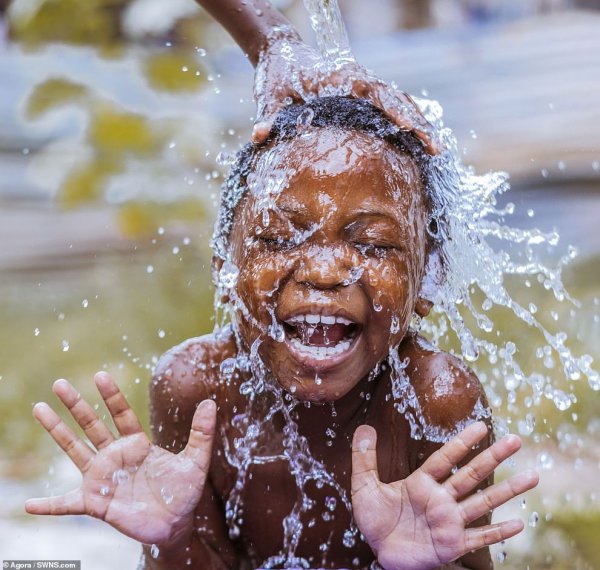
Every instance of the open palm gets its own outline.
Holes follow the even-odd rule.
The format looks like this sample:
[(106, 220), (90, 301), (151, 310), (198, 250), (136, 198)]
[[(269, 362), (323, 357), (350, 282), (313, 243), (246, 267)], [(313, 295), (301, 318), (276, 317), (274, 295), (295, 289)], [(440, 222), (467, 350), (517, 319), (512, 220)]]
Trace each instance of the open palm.
[(386, 570), (431, 569), (455, 560), (467, 553), (509, 538), (522, 530), (524, 524), (518, 519), (476, 528), (468, 528), (469, 524), (516, 496), (534, 487), (539, 479), (535, 472), (520, 473), (505, 481), (487, 488), (480, 493), (472, 494), (473, 490), (491, 474), (499, 464), (520, 449), (520, 439), (515, 436), (507, 436), (479, 454), (466, 465), (456, 471), (456, 467), (486, 435), (487, 427), (481, 422), (476, 422), (429, 457), (421, 467), (404, 480), (386, 484), (379, 480), (377, 469), (375, 429), (361, 425), (355, 432), (353, 443), (352, 499), (354, 515), (359, 528), (376, 554), (380, 565)]
[(116, 439), (108, 428), (69, 382), (61, 379), (54, 384), (54, 392), (68, 409), (97, 451), (93, 450), (74, 433), (47, 404), (39, 403), (34, 408), (34, 416), (81, 471), (82, 481), (80, 488), (60, 496), (28, 500), (25, 506), (28, 513), (57, 515), (74, 514), (86, 514), (105, 521), (124, 534), (146, 544), (164, 544), (192, 528), (192, 514), (201, 497), (209, 468), (216, 415), (216, 405), (208, 399), (199, 405), (194, 416), (188, 444), (180, 454), (173, 454), (151, 443), (115, 382), (108, 374), (102, 372), (95, 375), (96, 385), (105, 402), (121, 437)]

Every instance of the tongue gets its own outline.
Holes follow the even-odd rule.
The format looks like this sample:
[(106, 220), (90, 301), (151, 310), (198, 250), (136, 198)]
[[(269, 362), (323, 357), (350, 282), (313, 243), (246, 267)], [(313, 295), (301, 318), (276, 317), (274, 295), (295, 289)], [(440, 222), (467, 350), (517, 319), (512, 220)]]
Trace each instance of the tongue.
[(303, 324), (298, 327), (298, 333), (304, 344), (315, 346), (333, 346), (348, 337), (351, 331), (351, 326), (346, 325), (339, 323), (331, 325), (313, 325)]

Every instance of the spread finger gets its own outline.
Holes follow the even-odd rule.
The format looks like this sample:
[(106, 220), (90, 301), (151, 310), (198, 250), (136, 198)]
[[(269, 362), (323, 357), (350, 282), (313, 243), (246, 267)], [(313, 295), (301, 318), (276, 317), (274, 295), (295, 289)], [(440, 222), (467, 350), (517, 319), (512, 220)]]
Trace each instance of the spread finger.
[(448, 477), (455, 466), (471, 452), (473, 447), (483, 439), (488, 433), (488, 429), (484, 422), (479, 421), (470, 425), (459, 434), (430, 456), (421, 466), (421, 470), (432, 477), (437, 480)]
[(56, 413), (46, 403), (37, 403), (33, 409), (33, 415), (60, 447), (69, 457), (78, 468), (83, 472), (94, 457), (94, 452), (81, 440), (74, 433)]
[(102, 372), (98, 372), (95, 376), (95, 381), (98, 389), (113, 419), (115, 425), (120, 435), (126, 436), (142, 432), (143, 430), (138, 418), (129, 405), (126, 399), (119, 389), (115, 381), (108, 373)]
[(92, 444), (98, 449), (102, 449), (114, 441), (114, 437), (106, 425), (100, 419), (91, 406), (82, 398), (80, 393), (66, 380), (60, 379), (55, 382), (53, 388), (54, 392), (67, 408), (80, 427), (81, 427)]
[(511, 537), (519, 533), (524, 527), (523, 522), (517, 519), (512, 520), (482, 527), (465, 529), (465, 553), (476, 551), (483, 547), (498, 543)]
[(461, 508), (466, 525), (467, 524), (488, 513), (494, 509), (502, 505), (511, 499), (531, 489), (536, 486), (539, 480), (538, 474), (533, 471), (528, 471), (514, 476), (509, 479), (505, 480), (467, 498), (461, 504)]
[(455, 498), (461, 498), (473, 490), (480, 483), (493, 473), (496, 468), (505, 460), (519, 450), (521, 446), (521, 441), (519, 437), (514, 435), (508, 435), (497, 442), (479, 454), (466, 465), (460, 469), (447, 480), (444, 485)]

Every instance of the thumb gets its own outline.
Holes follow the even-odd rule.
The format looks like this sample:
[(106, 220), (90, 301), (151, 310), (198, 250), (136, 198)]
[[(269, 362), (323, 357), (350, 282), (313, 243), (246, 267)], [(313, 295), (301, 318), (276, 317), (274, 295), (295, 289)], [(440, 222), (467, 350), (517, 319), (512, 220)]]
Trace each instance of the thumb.
[(252, 142), (256, 144), (264, 143), (268, 137), (278, 114), (287, 106), (293, 103), (298, 104), (304, 103), (303, 97), (294, 89), (288, 85), (284, 85), (283, 87), (274, 89), (269, 93), (268, 98), (262, 98), (257, 97), (258, 103), (257, 118), (255, 122), (251, 138)]
[(351, 492), (353, 497), (364, 489), (371, 489), (375, 487), (379, 484), (379, 478), (377, 466), (376, 447), (377, 435), (376, 431), (373, 427), (366, 425), (360, 425), (354, 433), (352, 445), (352, 465)]
[(254, 144), (260, 144), (265, 142), (268, 137), (272, 127), (273, 123), (273, 117), (269, 117), (268, 119), (260, 119), (255, 122), (251, 136), (251, 139)]
[(276, 117), (278, 114), (285, 106), (284, 100), (287, 95), (287, 92), (279, 97), (270, 99), (266, 101), (259, 102), (256, 120), (252, 132), (251, 139), (254, 144), (260, 144), (266, 142)]
[(192, 460), (200, 470), (207, 474), (209, 469), (211, 459), (212, 447), (215, 432), (217, 407), (213, 400), (208, 399), (201, 402), (196, 409), (193, 419), (188, 443), (183, 451), (183, 455)]

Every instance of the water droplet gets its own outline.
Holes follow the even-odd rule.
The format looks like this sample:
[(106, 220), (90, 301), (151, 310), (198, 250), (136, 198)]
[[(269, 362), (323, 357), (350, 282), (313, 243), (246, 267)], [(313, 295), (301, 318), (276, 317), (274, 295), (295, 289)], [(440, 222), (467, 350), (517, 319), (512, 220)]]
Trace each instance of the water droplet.
[(70, 348), (70, 346), (69, 341), (65, 340), (63, 340), (62, 343), (62, 351), (64, 352), (68, 352)]
[(81, 304), (82, 308), (87, 308), (89, 304), (89, 303), (87, 299), (83, 299)]
[(163, 486), (160, 490), (161, 497), (165, 503), (166, 504), (168, 505), (172, 503), (174, 497), (172, 493), (168, 488), (164, 487)]
[(114, 471), (112, 476), (112, 480), (114, 484), (119, 485), (123, 484), (129, 481), (129, 474), (126, 470), (120, 469), (118, 469)]
[(159, 555), (160, 551), (158, 546), (156, 544), (152, 544), (150, 550), (152, 558), (157, 559)]
[(539, 516), (537, 512), (536, 513), (535, 511), (530, 514), (529, 518), (528, 523), (530, 527), (536, 527), (539, 520)]
[(154, 272), (154, 268), (153, 265), (148, 265), (146, 268), (146, 272), (149, 274), (153, 273)]
[(298, 133), (300, 134), (307, 130), (310, 126), (312, 122), (314, 116), (314, 112), (312, 108), (307, 107), (299, 114), (296, 120), (296, 128)]
[(40, 333), (40, 329), (36, 327), (34, 330), (34, 336), (38, 337)]
[(158, 337), (160, 338), (164, 338), (166, 336), (166, 332), (162, 329), (159, 329), (157, 332)]
[(234, 163), (236, 159), (235, 155), (222, 151), (217, 155), (215, 161), (216, 159), (217, 164), (225, 166), (226, 165), (230, 165)]
[(100, 495), (102, 496), (106, 496), (109, 494), (110, 490), (110, 488), (109, 487), (104, 485), (100, 487)]

